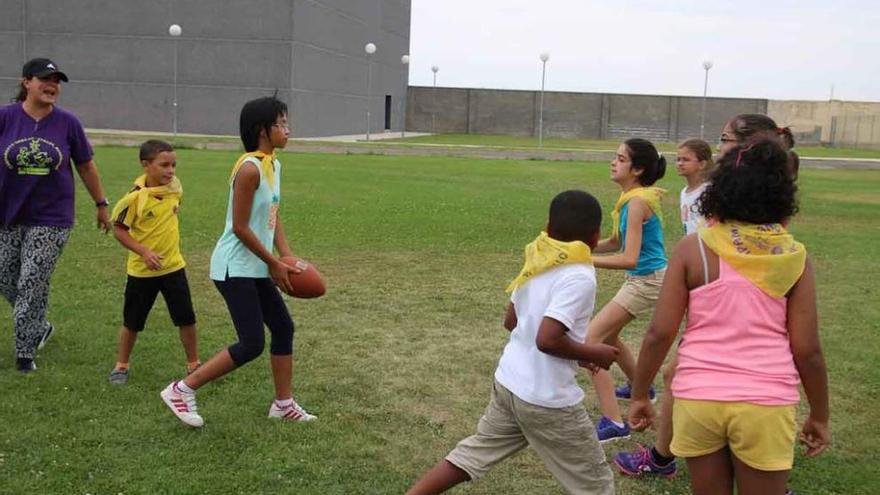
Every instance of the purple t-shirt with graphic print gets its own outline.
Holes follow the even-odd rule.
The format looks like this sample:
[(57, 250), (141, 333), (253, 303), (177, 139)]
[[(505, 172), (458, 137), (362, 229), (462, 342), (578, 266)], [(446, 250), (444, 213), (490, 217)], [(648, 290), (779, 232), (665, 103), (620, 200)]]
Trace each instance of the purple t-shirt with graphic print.
[(55, 106), (50, 114), (37, 122), (22, 109), (22, 102), (0, 107), (0, 174), (0, 226), (18, 225), (72, 227), (74, 220), (74, 177), (71, 162), (75, 165), (80, 165), (92, 160), (93, 153), (82, 126), (73, 114)]

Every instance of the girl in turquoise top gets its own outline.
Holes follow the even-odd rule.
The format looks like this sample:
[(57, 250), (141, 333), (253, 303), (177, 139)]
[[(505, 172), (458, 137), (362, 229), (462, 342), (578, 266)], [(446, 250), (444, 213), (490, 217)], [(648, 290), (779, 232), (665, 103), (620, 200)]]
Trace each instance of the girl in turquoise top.
[[(611, 236), (600, 241), (593, 253), (617, 253), (607, 256), (594, 256), (594, 266), (600, 268), (626, 270), (625, 282), (615, 297), (590, 321), (587, 338), (590, 343), (606, 342), (619, 348), (618, 364), (631, 382), (635, 369), (635, 360), (629, 348), (619, 337), (623, 328), (639, 315), (651, 315), (656, 304), (667, 263), (663, 239), (663, 228), (660, 198), (665, 191), (652, 185), (665, 175), (666, 161), (651, 142), (633, 137), (620, 145), (611, 164), (611, 179), (621, 187), (621, 195), (612, 214), (614, 225)], [(598, 395), (600, 408), (603, 415), (596, 427), (600, 442), (629, 437), (629, 428), (624, 422), (616, 400), (613, 380), (608, 370), (600, 370), (591, 376)]]
[[(241, 139), (247, 152), (237, 161), (230, 178), (230, 188), (225, 227), (211, 258), (211, 277), (226, 302), (239, 339), (236, 343), (221, 351), (184, 379), (170, 384), (161, 393), (162, 399), (180, 420), (193, 427), (201, 427), (204, 422), (197, 410), (195, 391), (205, 384), (258, 357), (265, 347), (264, 323), (271, 333), (270, 358), (276, 397), (269, 410), (268, 417), (302, 421), (317, 419), (297, 404), (293, 397), (291, 384), (294, 324), (277, 287), (290, 291), (289, 273), (302, 271), (281, 261), (282, 257), (293, 256), (284, 234), (282, 223), (278, 218), (281, 171), (280, 163), (275, 157), (275, 150), (286, 146), (289, 136), (287, 105), (273, 97), (264, 97), (244, 104), (240, 118)], [(273, 246), (278, 255), (273, 254)]]

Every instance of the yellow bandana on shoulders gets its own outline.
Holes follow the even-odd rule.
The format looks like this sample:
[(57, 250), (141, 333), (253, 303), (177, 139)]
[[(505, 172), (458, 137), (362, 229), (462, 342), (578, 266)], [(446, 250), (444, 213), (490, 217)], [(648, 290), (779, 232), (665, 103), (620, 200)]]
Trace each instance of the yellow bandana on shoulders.
[(579, 263), (592, 264), (591, 250), (589, 246), (581, 241), (563, 242), (552, 238), (544, 231), (539, 236), (525, 247), (525, 263), (520, 273), (507, 287), (506, 292), (511, 292), (531, 278), (552, 268), (567, 264)]
[(632, 199), (638, 197), (645, 201), (651, 210), (657, 217), (660, 221), (662, 226), (663, 220), (661, 205), (661, 199), (667, 190), (654, 186), (649, 187), (637, 187), (620, 195), (611, 214), (612, 218), (612, 227), (611, 238), (618, 238), (620, 234), (621, 218), (620, 219), (622, 208)]
[(699, 236), (706, 245), (738, 273), (749, 280), (770, 296), (776, 298), (784, 297), (799, 279), (804, 270), (806, 258), (806, 250), (804, 245), (796, 240), (780, 223), (759, 225), (746, 223), (731, 222), (729, 223), (716, 223), (714, 226), (698, 229)]
[(142, 175), (134, 181), (134, 188), (115, 205), (111, 214), (111, 218), (115, 220), (123, 210), (134, 206), (138, 216), (142, 215), (145, 206), (150, 195), (159, 196), (181, 196), (183, 192), (182, 184), (176, 176), (172, 178), (172, 181), (166, 185), (151, 187), (146, 187), (146, 175)]
[(260, 161), (260, 168), (263, 176), (265, 176), (271, 191), (274, 187), (275, 176), (274, 163), (276, 156), (275, 152), (269, 154), (259, 151), (245, 153), (240, 156), (232, 170), (229, 181), (230, 185), (232, 184), (236, 175), (246, 160), (251, 157), (256, 158)]

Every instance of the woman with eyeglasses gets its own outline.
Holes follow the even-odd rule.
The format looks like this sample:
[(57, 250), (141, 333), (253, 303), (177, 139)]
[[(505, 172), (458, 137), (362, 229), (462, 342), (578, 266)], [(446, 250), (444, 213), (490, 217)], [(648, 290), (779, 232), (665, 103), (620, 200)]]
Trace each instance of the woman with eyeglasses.
[(788, 169), (792, 179), (797, 180), (799, 165), (799, 157), (792, 149), (795, 145), (795, 140), (790, 127), (779, 127), (774, 120), (764, 114), (741, 114), (732, 118), (725, 124), (719, 139), (719, 154), (723, 155), (737, 146), (751, 144), (764, 140), (769, 140), (780, 145), (789, 154)]
[(46, 319), (51, 275), (66, 243), (74, 223), (74, 169), (79, 175), (96, 206), (97, 227), (106, 233), (111, 225), (105, 197), (93, 156), (93, 152), (79, 120), (71, 113), (57, 106), (62, 81), (68, 83), (68, 77), (48, 58), (35, 58), (24, 64), (18, 93), (11, 104), (0, 107), (0, 151), (2, 158), (0, 169), (0, 293), (12, 305), (15, 334), (16, 368), (23, 373), (37, 370), (34, 361), (36, 350), (42, 348), (55, 329)]

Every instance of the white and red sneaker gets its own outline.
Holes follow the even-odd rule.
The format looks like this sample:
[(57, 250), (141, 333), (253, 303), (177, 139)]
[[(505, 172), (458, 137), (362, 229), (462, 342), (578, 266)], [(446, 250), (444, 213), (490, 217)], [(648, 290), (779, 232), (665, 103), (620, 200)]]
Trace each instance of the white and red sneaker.
[(285, 405), (279, 405), (278, 401), (273, 401), (268, 414), (268, 418), (276, 418), (293, 421), (312, 421), (318, 418), (314, 415), (310, 414), (306, 411), (295, 401)]
[(203, 418), (198, 414), (195, 398), (195, 394), (190, 394), (180, 391), (177, 386), (177, 382), (171, 382), (160, 394), (164, 402), (179, 419), (184, 423), (193, 427), (199, 427), (203, 426), (204, 422)]

